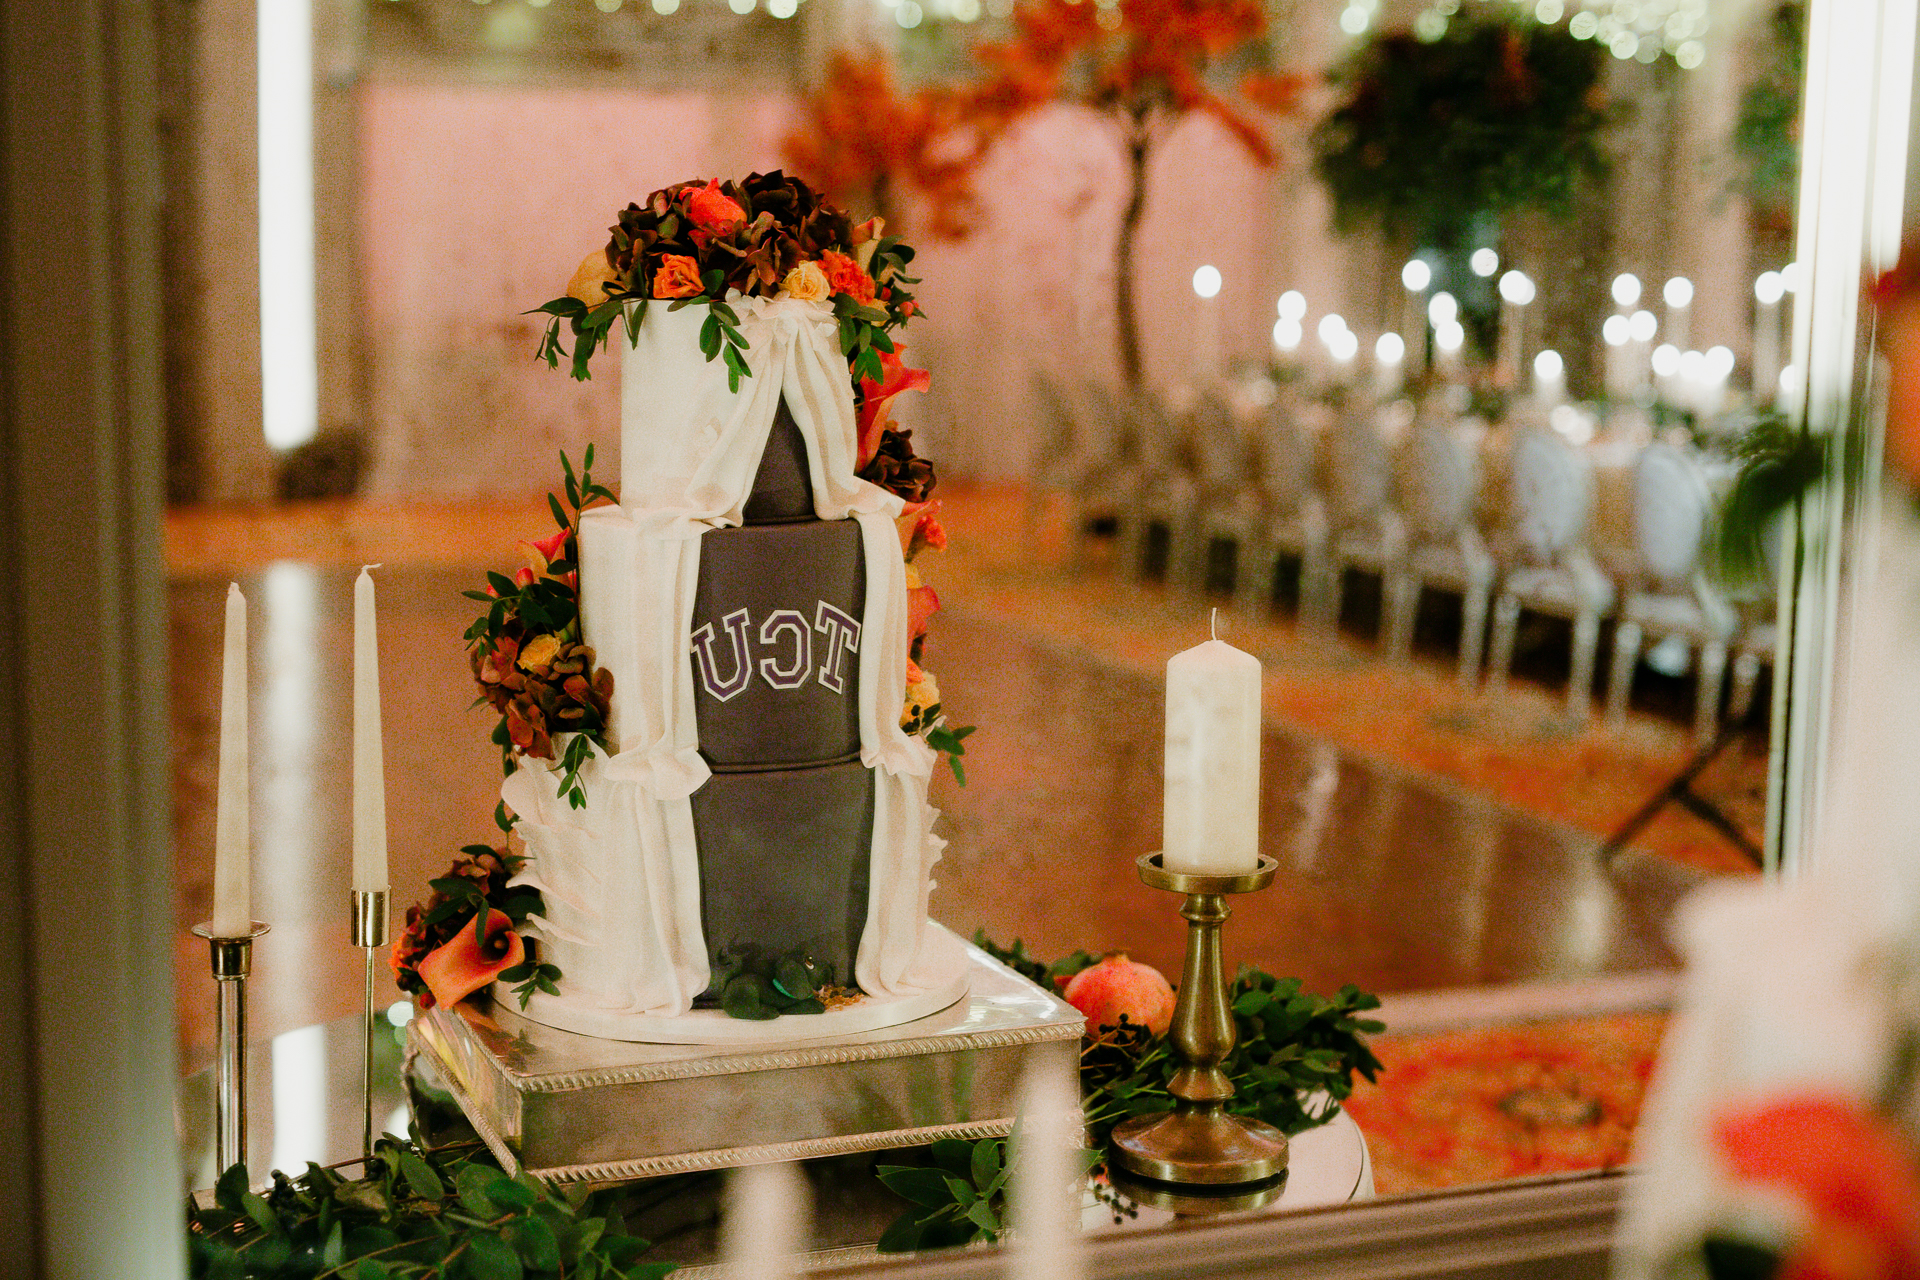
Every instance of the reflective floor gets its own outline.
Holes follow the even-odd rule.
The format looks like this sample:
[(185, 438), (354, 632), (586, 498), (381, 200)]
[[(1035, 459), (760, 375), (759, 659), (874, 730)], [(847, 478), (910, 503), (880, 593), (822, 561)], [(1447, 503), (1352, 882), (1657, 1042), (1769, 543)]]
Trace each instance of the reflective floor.
[[(1237, 901), (1225, 937), (1229, 962), (1252, 962), (1328, 991), (1348, 981), (1384, 993), (1640, 971), (1670, 965), (1661, 926), (1673, 898), (1694, 881), (1667, 863), (1630, 854), (1603, 868), (1594, 838), (1437, 782), (1397, 772), (1270, 723), (1264, 746), (1263, 846), (1284, 868), (1272, 889)], [(1132, 863), (1160, 843), (1161, 692), (1157, 680), (1103, 663), (1010, 619), (991, 617), (956, 603), (939, 618), (939, 679), (949, 695), (966, 690), (967, 719), (983, 726), (968, 742), (968, 786), (945, 774), (934, 784), (951, 844), (936, 872), (933, 914), (958, 932), (1022, 938), (1037, 956), (1120, 949), (1175, 972), (1184, 937), (1175, 899), (1139, 884)], [(252, 605), (255, 915), (274, 929), (257, 947), (251, 1014), (259, 1037), (338, 1018), (358, 1007), (361, 957), (347, 940), (351, 568), (283, 561), (238, 577)], [(379, 574), (391, 864), (396, 919), (465, 843), (489, 838), (500, 769), (485, 711), (471, 709), (471, 683), (459, 638), (473, 607), (458, 595), (473, 570), (393, 567)], [(221, 606), (225, 577), (175, 581), (170, 592), (175, 721), (180, 1011), (185, 1065), (206, 1061), (212, 998), (203, 945), (185, 930), (209, 915)]]

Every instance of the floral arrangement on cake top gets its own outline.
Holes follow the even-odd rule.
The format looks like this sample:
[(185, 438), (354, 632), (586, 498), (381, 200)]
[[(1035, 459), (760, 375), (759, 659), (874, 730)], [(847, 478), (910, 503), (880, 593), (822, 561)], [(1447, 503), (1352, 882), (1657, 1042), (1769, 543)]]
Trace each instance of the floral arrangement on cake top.
[[(963, 785), (964, 740), (974, 729), (946, 725), (936, 681), (921, 665), (927, 625), (940, 606), (936, 592), (922, 583), (913, 562), (921, 550), (946, 548), (932, 464), (914, 453), (910, 436), (890, 415), (899, 394), (929, 389), (929, 373), (905, 365), (895, 334), (920, 312), (907, 271), (914, 249), (886, 234), (878, 217), (857, 224), (801, 180), (776, 171), (736, 181), (691, 181), (663, 188), (620, 212), (606, 245), (585, 256), (564, 295), (534, 310), (551, 316), (536, 355), (553, 367), (569, 357), (573, 378), (590, 379), (590, 359), (610, 338), (618, 322), (635, 341), (648, 304), (708, 306), (700, 341), (707, 360), (724, 359), (733, 391), (750, 371), (748, 346), (729, 298), (761, 296), (830, 303), (838, 324), (839, 345), (848, 362), (858, 436), (857, 475), (904, 499), (899, 522), (908, 578), (911, 649), (902, 726), (945, 755)], [(502, 749), (551, 759), (538, 727), (554, 719), (530, 714), (542, 705), (516, 688), (511, 652), (477, 647), (472, 651), (485, 696), (503, 713)], [(564, 761), (576, 808), (581, 804), (574, 774), (587, 746), (575, 738)], [(572, 540), (561, 551), (573, 616), (578, 615)], [(531, 557), (533, 581), (523, 589), (546, 593), (554, 573)], [(496, 634), (516, 642), (511, 604)], [(575, 338), (571, 356), (562, 342), (563, 323)], [(543, 543), (523, 545), (552, 560)], [(595, 485), (585, 497), (613, 497)], [(570, 528), (556, 500), (555, 518)]]
[[(568, 357), (573, 378), (589, 379), (591, 358), (608, 340), (618, 322), (635, 341), (648, 304), (663, 302), (671, 308), (704, 304), (710, 310), (699, 337), (707, 360), (725, 360), (732, 390), (749, 374), (751, 353), (730, 300), (745, 296), (828, 302), (838, 322), (840, 348), (848, 361), (860, 430), (858, 474), (912, 502), (926, 501), (935, 481), (931, 467), (913, 454), (908, 434), (887, 418), (887, 405), (904, 390), (927, 390), (928, 374), (905, 366), (895, 334), (920, 311), (910, 287), (920, 281), (906, 272), (915, 250), (886, 234), (879, 217), (856, 224), (801, 180), (777, 170), (738, 181), (684, 182), (664, 188), (620, 211), (605, 246), (586, 255), (564, 294), (534, 310), (551, 316), (536, 355), (554, 367)], [(575, 340), (570, 356), (562, 341), (563, 323)]]

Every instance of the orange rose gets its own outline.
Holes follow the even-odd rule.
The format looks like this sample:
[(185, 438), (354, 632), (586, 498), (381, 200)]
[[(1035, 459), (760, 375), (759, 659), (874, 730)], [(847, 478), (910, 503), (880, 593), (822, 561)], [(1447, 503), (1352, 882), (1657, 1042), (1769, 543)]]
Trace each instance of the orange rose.
[(1807, 1217), (1776, 1273), (1792, 1280), (1843, 1280), (1866, 1276), (1907, 1279), (1920, 1275), (1920, 1173), (1916, 1173), (1914, 1148), (1894, 1123), (1841, 1097), (1804, 1094), (1728, 1108), (1713, 1117), (1713, 1138), (1735, 1179), (1784, 1192), (1798, 1202)]
[(698, 296), (704, 292), (704, 285), (700, 278), (698, 267), (692, 256), (669, 254), (664, 257), (653, 279), (652, 296), (659, 299), (672, 299)]
[(692, 191), (688, 199), (687, 212), (690, 219), (698, 227), (709, 232), (724, 234), (745, 222), (745, 212), (739, 204), (723, 193), (717, 180), (710, 180), (706, 187)]
[(850, 295), (863, 304), (871, 304), (875, 299), (875, 284), (871, 277), (851, 257), (828, 249), (822, 255), (820, 264), (825, 271), (833, 293)]

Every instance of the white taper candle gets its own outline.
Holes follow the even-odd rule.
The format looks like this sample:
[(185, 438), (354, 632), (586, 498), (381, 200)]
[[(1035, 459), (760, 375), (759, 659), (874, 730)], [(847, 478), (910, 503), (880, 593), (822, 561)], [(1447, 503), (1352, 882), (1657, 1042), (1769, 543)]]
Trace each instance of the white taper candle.
[(387, 840), (375, 596), (369, 569), (376, 565), (364, 567), (356, 580), (354, 622), (353, 825), (352, 887), (363, 892), (388, 889)]
[(1261, 665), (1256, 658), (1215, 638), (1174, 656), (1168, 663), (1164, 784), (1163, 866), (1174, 872), (1225, 874), (1251, 872), (1258, 864), (1261, 722)]
[(247, 630), (246, 601), (236, 584), (230, 584), (226, 605), (216, 815), (213, 932), (222, 937), (246, 937), (251, 930)]

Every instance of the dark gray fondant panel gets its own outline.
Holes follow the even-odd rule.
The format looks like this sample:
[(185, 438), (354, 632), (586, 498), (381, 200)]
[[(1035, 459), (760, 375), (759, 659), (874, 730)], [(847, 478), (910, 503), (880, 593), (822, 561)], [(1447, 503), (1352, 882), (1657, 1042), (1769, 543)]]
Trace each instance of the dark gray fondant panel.
[(692, 621), (692, 663), (697, 730), (702, 754), (716, 770), (807, 765), (842, 759), (860, 749), (858, 706), (858, 632), (864, 604), (864, 559), (857, 521), (813, 522), (716, 529), (704, 533)]
[(866, 915), (874, 800), (872, 770), (856, 761), (817, 768), (714, 775), (690, 798), (699, 854), (703, 931), (717, 974), (736, 962), (803, 952), (832, 971), (832, 982), (853, 986), (853, 964)]
[(743, 520), (746, 524), (790, 522), (815, 518), (810, 473), (804, 439), (789, 411), (783, 395), (780, 401), (749, 497), (743, 507)]

